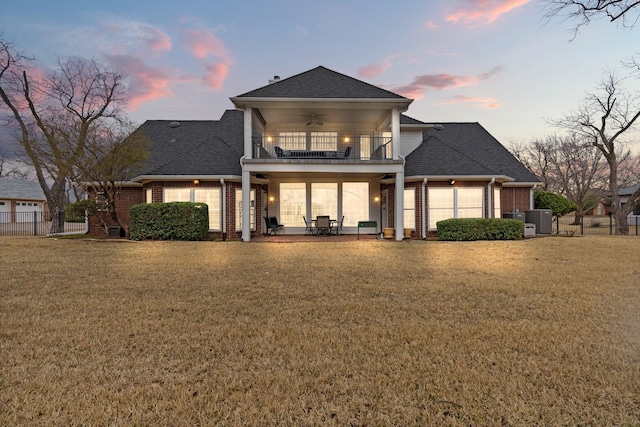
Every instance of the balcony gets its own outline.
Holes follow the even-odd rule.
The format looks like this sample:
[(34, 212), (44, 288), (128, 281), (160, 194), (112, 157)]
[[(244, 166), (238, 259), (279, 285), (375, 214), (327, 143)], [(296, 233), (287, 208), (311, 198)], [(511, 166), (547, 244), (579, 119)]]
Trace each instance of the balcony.
[(391, 136), (376, 137), (365, 135), (354, 136), (340, 133), (338, 138), (338, 132), (322, 132), (323, 135), (315, 135), (315, 132), (308, 133), (304, 132), (286, 132), (285, 135), (256, 137), (253, 138), (253, 158), (262, 160), (269, 159), (285, 162), (292, 162), (310, 160), (314, 161), (341, 162), (393, 161), (393, 149)]

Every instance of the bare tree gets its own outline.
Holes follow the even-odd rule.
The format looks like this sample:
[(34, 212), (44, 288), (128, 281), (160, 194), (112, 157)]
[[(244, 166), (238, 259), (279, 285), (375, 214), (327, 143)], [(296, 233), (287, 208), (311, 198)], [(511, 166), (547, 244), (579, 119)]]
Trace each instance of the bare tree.
[(94, 60), (75, 58), (56, 62), (51, 72), (41, 73), (31, 67), (32, 59), (16, 49), (13, 44), (4, 41), (0, 34), (0, 97), (10, 112), (10, 121), (19, 128), (19, 141), (35, 171), (36, 176), (45, 194), (53, 221), (51, 233), (62, 232), (61, 213), (66, 203), (66, 189), (74, 168), (82, 158), (85, 148), (95, 132), (102, 128), (101, 123), (120, 120), (124, 115), (122, 109), (125, 103), (124, 74), (103, 65)]
[(117, 203), (123, 183), (134, 175), (137, 168), (141, 166), (148, 157), (148, 148), (150, 141), (143, 134), (133, 132), (136, 127), (133, 123), (119, 123), (109, 127), (105, 127), (98, 132), (93, 133), (85, 148), (81, 161), (77, 163), (74, 172), (74, 181), (79, 185), (85, 188), (90, 198), (78, 204), (81, 209), (86, 210), (100, 220), (107, 234), (110, 221), (120, 225), (128, 236), (130, 227), (122, 220), (117, 209)]
[(588, 94), (579, 109), (566, 115), (563, 119), (553, 122), (557, 126), (568, 130), (582, 137), (601, 152), (607, 162), (609, 169), (608, 189), (611, 199), (611, 203), (616, 225), (616, 234), (628, 234), (627, 216), (632, 210), (640, 196), (640, 189), (634, 193), (624, 207), (620, 206), (618, 192), (621, 184), (619, 172), (621, 147), (628, 141), (624, 141), (624, 137), (631, 133), (640, 116), (640, 99), (626, 92), (620, 80), (615, 77), (614, 73), (609, 72), (594, 93)]
[(543, 183), (543, 190), (560, 194), (576, 204), (578, 208), (575, 215), (575, 224), (580, 224), (584, 213), (596, 206), (603, 196), (606, 185), (608, 172), (606, 163), (601, 152), (593, 147), (588, 141), (583, 140), (578, 136), (573, 134), (565, 137), (555, 135), (531, 141), (528, 145), (520, 145), (514, 149), (516, 157), (524, 163)]
[(624, 27), (632, 27), (637, 23), (640, 16), (640, 0), (541, 0), (545, 4), (545, 18), (550, 19), (558, 16), (562, 16), (567, 20), (573, 20), (578, 22), (572, 29), (575, 37), (579, 31), (580, 27), (587, 25), (593, 20), (602, 17), (606, 17), (612, 22), (621, 22)]

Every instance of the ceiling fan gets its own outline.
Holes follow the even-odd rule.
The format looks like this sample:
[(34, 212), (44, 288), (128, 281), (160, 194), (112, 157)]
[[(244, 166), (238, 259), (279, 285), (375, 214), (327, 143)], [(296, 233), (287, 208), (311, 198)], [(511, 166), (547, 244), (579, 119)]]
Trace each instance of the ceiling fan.
[(325, 124), (322, 121), (318, 119), (317, 115), (313, 114), (310, 116), (310, 120), (306, 125), (308, 126), (314, 124), (321, 125)]

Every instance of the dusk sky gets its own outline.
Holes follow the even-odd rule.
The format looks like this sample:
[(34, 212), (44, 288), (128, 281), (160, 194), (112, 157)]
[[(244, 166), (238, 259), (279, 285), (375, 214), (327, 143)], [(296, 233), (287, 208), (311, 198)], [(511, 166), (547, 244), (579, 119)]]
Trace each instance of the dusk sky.
[[(0, 33), (28, 53), (34, 55), (42, 67), (50, 66), (57, 57), (77, 56), (94, 57), (130, 73), (130, 117), (140, 124), (148, 119), (219, 119), (225, 109), (234, 108), (229, 98), (265, 85), (275, 75), (285, 78), (321, 65), (414, 99), (406, 115), (428, 122), (477, 121), (505, 145), (559, 132), (547, 123), (547, 119), (556, 119), (578, 106), (587, 91), (592, 90), (602, 78), (606, 69), (621, 69), (620, 62), (640, 53), (640, 25), (632, 30), (601, 20), (584, 27), (572, 42), (574, 21), (545, 20), (540, 0), (447, 0), (390, 2), (378, 0), (306, 1), (294, 0), (248, 1), (125, 1), (95, 2), (70, 0), (50, 1), (5, 1), (0, 18)], [(626, 80), (627, 87), (640, 91), (640, 78)]]

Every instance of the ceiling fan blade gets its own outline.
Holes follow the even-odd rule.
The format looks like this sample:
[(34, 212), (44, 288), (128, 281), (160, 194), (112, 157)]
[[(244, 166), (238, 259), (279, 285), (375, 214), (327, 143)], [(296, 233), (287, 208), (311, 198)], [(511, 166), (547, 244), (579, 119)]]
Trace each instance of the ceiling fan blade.
[(321, 121), (316, 121), (315, 123), (319, 125), (323, 125), (324, 123)]
[(307, 123), (306, 126), (308, 126), (314, 123), (315, 122), (311, 121)]

